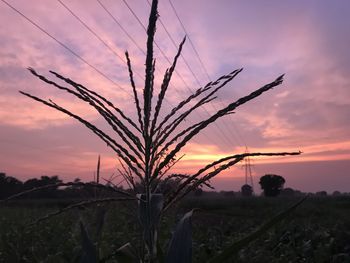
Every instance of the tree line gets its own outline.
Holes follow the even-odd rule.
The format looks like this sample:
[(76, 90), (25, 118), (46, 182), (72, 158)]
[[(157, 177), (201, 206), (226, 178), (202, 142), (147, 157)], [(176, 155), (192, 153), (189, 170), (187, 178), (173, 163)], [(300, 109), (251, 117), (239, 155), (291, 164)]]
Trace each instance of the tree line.
[[(59, 184), (63, 182), (57, 175), (53, 176), (42, 176), (39, 178), (32, 178), (22, 182), (22, 181), (12, 176), (8, 176), (4, 173), (0, 173), (0, 199), (4, 199), (10, 196), (33, 189), (50, 185), (54, 185), (48, 189), (44, 189), (26, 194), (23, 198), (45, 199), (58, 198), (82, 198), (92, 196), (95, 194), (95, 190), (90, 187), (87, 187), (83, 185), (74, 185), (66, 187), (62, 189), (57, 186), (53, 186)], [(77, 183), (81, 181), (78, 178), (73, 181)]]
[[(45, 189), (27, 194), (22, 198), (44, 199), (63, 198), (90, 198), (96, 196), (96, 189), (92, 188), (91, 185), (78, 184), (59, 188), (57, 185), (64, 182), (57, 175), (53, 176), (42, 176), (39, 178), (32, 178), (22, 182), (22, 181), (12, 176), (8, 176), (4, 173), (0, 171), (0, 199), (4, 199), (10, 196), (36, 188), (52, 185), (49, 189)], [(300, 196), (306, 194), (291, 188), (283, 188), (286, 181), (282, 176), (273, 174), (267, 174), (261, 177), (260, 176), (259, 184), (262, 190), (262, 195), (267, 197), (286, 196)], [(173, 189), (176, 189), (180, 183), (180, 179), (185, 176), (177, 173), (170, 176), (176, 179), (164, 180), (160, 182), (157, 191), (165, 194)], [(218, 192), (224, 196), (241, 196), (248, 197), (254, 195), (252, 185), (244, 184), (241, 188), (241, 192), (227, 191)], [(201, 196), (207, 193), (201, 188), (197, 188), (193, 190), (192, 195), (197, 196)], [(141, 184), (136, 183), (134, 191), (138, 193), (143, 193), (143, 188)], [(326, 191), (320, 191), (310, 195), (319, 196), (320, 197), (328, 195)], [(346, 193), (341, 193), (338, 191), (333, 191), (332, 196), (344, 195)], [(79, 183), (81, 179), (77, 178), (72, 182)], [(101, 189), (97, 192), (101, 195)], [(117, 187), (122, 189), (122, 186)], [(110, 185), (112, 183), (106, 183)], [(209, 185), (209, 187), (214, 188)]]
[[(10, 196), (30, 190), (44, 187), (43, 189), (25, 194), (22, 198), (27, 199), (29, 198), (36, 199), (79, 198), (92, 198), (97, 196), (95, 195), (111, 196), (111, 192), (103, 189), (97, 189), (93, 186), (98, 182), (81, 183), (80, 179), (76, 178), (72, 183), (72, 185), (61, 187), (58, 186), (64, 182), (57, 175), (53, 176), (42, 176), (39, 178), (32, 178), (22, 182), (22, 181), (14, 177), (5, 175), (7, 173), (0, 172), (0, 199), (4, 199)], [(178, 187), (184, 175), (176, 174), (172, 174), (170, 177), (175, 179), (170, 179), (162, 180), (158, 185), (157, 192), (167, 194)], [(132, 191), (136, 193), (143, 193), (144, 189), (141, 183), (135, 182), (133, 189), (127, 189), (124, 191)], [(107, 182), (106, 185), (115, 188), (123, 189), (123, 187), (114, 185), (112, 182)], [(196, 188), (193, 192), (197, 196), (202, 192), (202, 188)], [(46, 190), (45, 187), (50, 185)]]

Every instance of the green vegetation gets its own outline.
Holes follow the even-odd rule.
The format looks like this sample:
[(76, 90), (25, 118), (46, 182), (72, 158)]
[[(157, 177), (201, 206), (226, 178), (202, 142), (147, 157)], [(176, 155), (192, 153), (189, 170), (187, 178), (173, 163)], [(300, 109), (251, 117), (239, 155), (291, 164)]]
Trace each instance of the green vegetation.
[[(296, 210), (289, 217), (268, 231), (255, 241), (244, 247), (236, 256), (236, 260), (228, 262), (297, 262), (349, 262), (350, 256), (350, 196), (339, 196), (337, 197), (310, 197)], [(83, 220), (90, 232), (96, 227), (95, 215), (100, 206), (70, 210), (47, 221), (28, 227), (31, 222), (57, 209), (57, 204), (53, 204), (28, 200), (25, 205), (18, 206), (22, 203), (10, 203), (0, 208), (1, 219), (0, 224), (0, 262), (79, 262), (81, 247), (81, 238), (78, 220)], [(298, 198), (286, 197), (270, 198), (258, 197), (244, 198), (217, 196), (208, 196), (204, 193), (201, 197), (188, 197), (175, 209), (162, 217), (159, 233), (160, 247), (165, 250), (175, 224), (184, 212), (197, 208), (192, 216), (193, 225), (193, 262), (205, 262), (212, 257), (237, 240), (252, 232), (278, 212), (296, 202)], [(128, 242), (140, 245), (141, 235), (141, 230), (134, 213), (137, 206), (136, 202), (123, 203), (112, 203), (104, 206), (107, 210), (99, 244), (99, 250), (101, 259), (109, 257), (120, 247)], [(116, 262), (114, 258), (105, 262)]]

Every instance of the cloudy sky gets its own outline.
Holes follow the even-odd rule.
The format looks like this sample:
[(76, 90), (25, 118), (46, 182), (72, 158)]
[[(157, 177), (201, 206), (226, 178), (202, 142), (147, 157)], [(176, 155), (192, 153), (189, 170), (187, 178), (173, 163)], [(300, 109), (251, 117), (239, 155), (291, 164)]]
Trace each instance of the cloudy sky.
[[(168, 0), (161, 0), (159, 5), (160, 23), (157, 27), (155, 55), (157, 59), (156, 92), (162, 75), (177, 50), (173, 42), (179, 43), (187, 33), (188, 38), (168, 93), (163, 115), (197, 88), (235, 69), (243, 67), (243, 71), (218, 94), (218, 99), (193, 115), (184, 125), (206, 118), (217, 110), (271, 81), (281, 74), (286, 73), (283, 84), (236, 110), (235, 114), (227, 117), (210, 126), (184, 149), (186, 155), (172, 172), (190, 173), (207, 163), (229, 154), (244, 152), (246, 145), (250, 151), (303, 151), (301, 156), (252, 159), (255, 188), (259, 177), (266, 173), (280, 174), (286, 178), (286, 186), (306, 191), (335, 190), (350, 191), (350, 87), (350, 53), (347, 49), (350, 45), (350, 2), (346, 0), (330, 1), (291, 1), (175, 0), (171, 1), (186, 31), (182, 26)], [(134, 67), (136, 86), (142, 92), (144, 70), (146, 33), (140, 22), (146, 26), (150, 7), (147, 0), (93, 0), (81, 1), (75, 0), (47, 1), (5, 0), (12, 6), (44, 30), (45, 34), (8, 6), (4, 1), (0, 1), (0, 91), (0, 171), (22, 179), (43, 175), (59, 175), (67, 181), (79, 176), (84, 180), (92, 180), (98, 154), (102, 155), (102, 173), (107, 178), (119, 167), (115, 154), (88, 130), (72, 119), (25, 97), (17, 91), (21, 90), (54, 101), (103, 127), (103, 122), (92, 109), (70, 96), (43, 83), (28, 72), (26, 67), (33, 67), (40, 73), (49, 77), (49, 70), (53, 70), (73, 79), (111, 99), (130, 116), (136, 115), (123, 52), (128, 49)], [(219, 189), (238, 190), (244, 182), (244, 170), (241, 164), (220, 175), (213, 183)], [(64, 45), (83, 59), (78, 58), (62, 46)], [(61, 45), (47, 35), (55, 38)]]

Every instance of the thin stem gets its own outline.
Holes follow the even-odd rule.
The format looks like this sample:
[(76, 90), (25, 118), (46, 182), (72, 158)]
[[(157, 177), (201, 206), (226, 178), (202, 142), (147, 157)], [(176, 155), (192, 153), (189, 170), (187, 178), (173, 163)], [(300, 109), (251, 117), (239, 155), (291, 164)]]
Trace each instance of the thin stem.
[(133, 76), (133, 73), (129, 56), (128, 52), (126, 51), (125, 53), (127, 61), (127, 64), (129, 72), (129, 76), (131, 84), (133, 90), (134, 100), (135, 101), (138, 118), (138, 119), (140, 126), (142, 132), (144, 132), (144, 126), (142, 120), (142, 115), (139, 101), (135, 84)]
[(219, 118), (224, 116), (231, 112), (241, 105), (259, 96), (263, 93), (282, 83), (283, 79), (283, 74), (274, 81), (266, 85), (246, 96), (241, 98), (238, 100), (230, 104), (226, 107), (202, 122), (179, 142), (176, 146), (165, 158), (159, 165), (155, 170), (154, 173), (155, 174), (159, 173), (169, 162), (187, 143), (191, 139), (210, 124), (214, 122)]

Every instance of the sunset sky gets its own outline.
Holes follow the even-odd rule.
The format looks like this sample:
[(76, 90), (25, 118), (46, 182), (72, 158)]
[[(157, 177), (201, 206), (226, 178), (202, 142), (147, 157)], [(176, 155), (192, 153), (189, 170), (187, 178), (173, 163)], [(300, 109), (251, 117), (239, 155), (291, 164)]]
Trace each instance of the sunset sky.
[[(219, 98), (190, 117), (184, 125), (206, 118), (217, 110), (273, 80), (281, 74), (286, 73), (283, 84), (237, 109), (234, 114), (218, 121), (216, 125), (211, 125), (184, 148), (185, 158), (171, 171), (190, 174), (207, 163), (227, 155), (244, 152), (246, 145), (250, 152), (262, 151), (303, 151), (301, 156), (265, 158), (252, 158), (254, 181), (257, 190), (259, 177), (267, 173), (279, 174), (286, 178), (286, 186), (305, 191), (336, 190), (350, 192), (350, 28), (350, 2), (346, 0), (331, 1), (321, 0), (260, 1), (208, 0), (171, 0), (189, 36), (183, 50), (184, 60), (180, 57), (177, 69), (178, 75), (174, 75), (163, 110), (164, 114), (198, 87), (236, 69), (243, 67), (243, 71), (218, 94)], [(90, 131), (69, 117), (21, 95), (19, 89), (46, 99), (51, 99), (86, 118), (103, 126), (98, 114), (83, 103), (35, 78), (26, 68), (31, 67), (50, 78), (49, 70), (54, 70), (106, 96), (136, 120), (136, 113), (124, 57), (125, 50), (129, 51), (135, 73), (144, 76), (146, 33), (130, 10), (146, 26), (150, 8), (147, 0), (99, 0), (116, 20), (109, 15), (96, 0), (73, 0), (49, 1), (5, 0), (11, 5), (114, 82), (108, 80), (27, 21), (2, 1), (0, 1), (0, 172), (23, 179), (44, 175), (58, 175), (66, 181), (77, 177), (91, 181), (99, 153), (102, 159), (102, 176), (109, 177), (118, 166), (115, 154)], [(177, 44), (186, 34), (168, 0), (160, 0), (159, 7), (160, 20)], [(244, 182), (242, 163), (218, 176), (213, 183), (219, 190), (238, 190)], [(171, 61), (177, 50), (162, 25), (157, 24), (156, 43)], [(156, 73), (156, 93), (163, 74), (169, 63), (155, 46), (158, 69)], [(143, 80), (136, 74), (136, 86), (142, 92)], [(64, 6), (68, 8), (96, 34), (91, 33)], [(109, 48), (98, 39), (96, 35), (106, 43)], [(121, 29), (120, 24), (128, 34)]]

